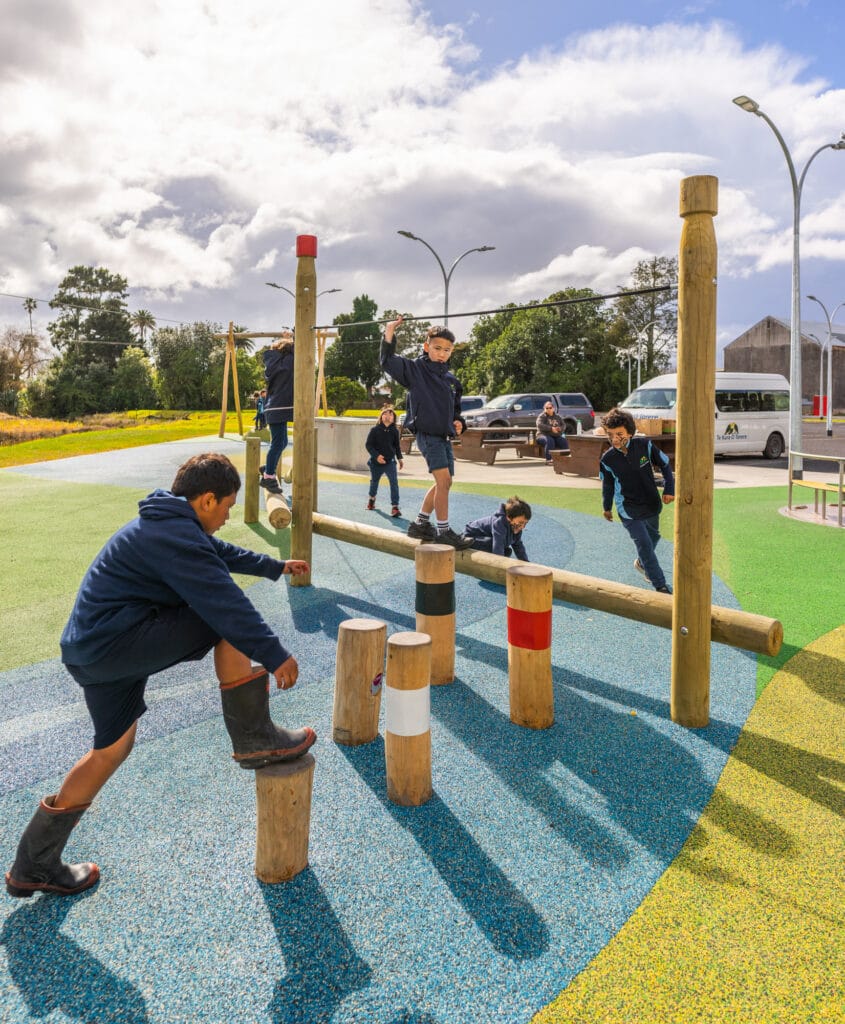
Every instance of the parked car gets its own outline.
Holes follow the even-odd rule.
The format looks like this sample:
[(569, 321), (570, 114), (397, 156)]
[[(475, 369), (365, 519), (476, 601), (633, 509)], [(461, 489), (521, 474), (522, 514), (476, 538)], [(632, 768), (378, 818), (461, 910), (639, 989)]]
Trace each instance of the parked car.
[(577, 433), (579, 422), (582, 429), (593, 429), (595, 417), (592, 405), (583, 393), (522, 393), (498, 396), (480, 408), (466, 413), (464, 417), (468, 427), (523, 427), (534, 426), (537, 418), (549, 400), (554, 405), (557, 413), (564, 421), (566, 434)]
[[(474, 410), (483, 407), (487, 401), (487, 396), (483, 395), (463, 395), (460, 402), (462, 415), (469, 410)], [(399, 419), (399, 425), (400, 429), (404, 429), (407, 415), (406, 410)]]

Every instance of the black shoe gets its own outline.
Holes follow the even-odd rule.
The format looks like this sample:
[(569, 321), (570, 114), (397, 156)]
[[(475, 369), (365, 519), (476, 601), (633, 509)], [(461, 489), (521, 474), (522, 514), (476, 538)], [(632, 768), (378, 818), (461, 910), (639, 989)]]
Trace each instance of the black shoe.
[(429, 523), (421, 524), (415, 521), (409, 525), (407, 532), (407, 536), (413, 539), (418, 539), (424, 542), (430, 542), (435, 540), (436, 536), (436, 528)]
[(459, 550), (465, 550), (472, 547), (474, 542), (473, 538), (455, 533), (450, 527), (444, 531), (437, 533), (434, 540), (435, 543), (447, 544)]
[(262, 475), (258, 484), (272, 494), (283, 495), (283, 491), (276, 477), (270, 477)]
[(672, 588), (667, 585), (663, 585), (665, 586), (656, 589), (658, 593), (662, 593), (671, 595), (673, 593)]

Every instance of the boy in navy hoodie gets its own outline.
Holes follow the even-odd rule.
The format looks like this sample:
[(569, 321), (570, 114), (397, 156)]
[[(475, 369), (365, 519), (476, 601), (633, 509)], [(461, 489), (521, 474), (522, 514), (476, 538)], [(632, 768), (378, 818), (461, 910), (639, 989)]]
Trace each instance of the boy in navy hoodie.
[(498, 510), (491, 515), (477, 519), (466, 524), (464, 532), (473, 540), (473, 548), (479, 550), (507, 557), (513, 553), (520, 561), (529, 561), (522, 537), (522, 533), (531, 518), (532, 512), (529, 504), (515, 495), (500, 505)]
[[(657, 559), (655, 550), (660, 538), (659, 519), (662, 505), (674, 502), (674, 478), (668, 457), (646, 437), (635, 437), (636, 426), (630, 413), (615, 407), (603, 419), (602, 424), (611, 446), (601, 457), (599, 468), (602, 485), (603, 516), (612, 522), (614, 504), (621, 522), (631, 537), (637, 550), (634, 568), (648, 580), (658, 592), (671, 594), (672, 590)], [(661, 472), (664, 481), (662, 498), (654, 478), (653, 467)]]
[[(454, 461), (451, 439), (463, 431), (465, 423), (460, 411), (461, 385), (447, 367), (456, 339), (448, 328), (436, 326), (429, 329), (422, 356), (414, 360), (397, 355), (394, 333), (404, 320), (400, 315), (395, 321), (387, 322), (380, 350), (380, 364), (388, 375), (409, 390), (407, 427), (416, 434), (416, 443), (435, 482), (424, 496), (419, 514), (406, 533), (410, 538), (448, 544), (461, 551), (472, 546), (472, 539), (451, 530), (449, 523), (449, 492), (454, 472)], [(430, 523), (431, 512), (435, 513), (436, 525)]]
[(300, 560), (281, 561), (218, 540), (212, 535), (226, 523), (241, 482), (237, 471), (227, 457), (214, 453), (194, 456), (179, 468), (170, 491), (157, 490), (139, 503), (140, 515), (111, 537), (87, 571), (61, 639), (62, 661), (81, 688), (94, 726), (93, 748), (73, 766), (56, 794), (44, 798), (21, 839), (14, 864), (5, 877), (9, 895), (28, 898), (37, 890), (71, 896), (96, 884), (100, 872), (95, 863), (65, 865), (60, 858), (72, 828), (133, 748), (138, 719), (145, 711), (144, 693), (148, 676), (182, 662), (200, 660), (213, 648), (225, 722), (239, 766), (253, 769), (301, 757), (317, 739), (310, 727), (291, 731), (277, 727), (269, 716), (269, 674), (283, 690), (294, 686), (298, 675), (297, 663), (229, 574), (235, 572), (276, 580), (283, 574), (307, 573), (309, 564)]

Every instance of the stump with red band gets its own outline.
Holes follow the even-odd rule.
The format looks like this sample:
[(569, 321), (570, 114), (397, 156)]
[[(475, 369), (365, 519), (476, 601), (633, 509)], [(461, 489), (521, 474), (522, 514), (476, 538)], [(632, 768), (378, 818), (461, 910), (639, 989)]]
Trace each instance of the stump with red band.
[(553, 575), (551, 570), (543, 566), (521, 563), (509, 567), (506, 574), (508, 626), (508, 649), (510, 718), (515, 724), (536, 729), (549, 728), (554, 720), (551, 662), (551, 632), (553, 589)]

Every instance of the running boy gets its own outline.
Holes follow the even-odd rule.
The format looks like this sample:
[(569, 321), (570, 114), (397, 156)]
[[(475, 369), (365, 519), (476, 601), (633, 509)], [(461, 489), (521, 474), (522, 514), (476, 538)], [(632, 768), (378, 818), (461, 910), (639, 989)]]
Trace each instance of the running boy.
[(307, 573), (309, 564), (300, 560), (282, 561), (217, 540), (212, 535), (226, 523), (241, 482), (237, 471), (227, 457), (217, 454), (195, 455), (180, 467), (169, 492), (159, 488), (139, 503), (140, 515), (111, 537), (87, 571), (61, 639), (62, 661), (81, 688), (94, 728), (93, 748), (72, 767), (57, 794), (45, 797), (20, 840), (14, 865), (4, 878), (11, 896), (28, 897), (38, 890), (72, 896), (96, 884), (100, 873), (96, 863), (64, 864), (60, 857), (73, 827), (133, 748), (138, 720), (146, 710), (144, 694), (148, 676), (182, 662), (200, 660), (213, 648), (225, 722), (239, 766), (252, 769), (301, 757), (317, 739), (310, 727), (291, 731), (275, 726), (269, 715), (269, 674), (283, 690), (294, 686), (298, 675), (297, 663), (229, 574), (235, 572), (276, 580), (282, 575)]
[(515, 495), (500, 505), (498, 510), (491, 515), (477, 519), (467, 524), (464, 533), (473, 540), (473, 548), (507, 557), (513, 553), (520, 561), (529, 561), (522, 537), (522, 533), (532, 515), (530, 505)]
[(599, 466), (602, 483), (603, 515), (609, 521), (613, 521), (612, 504), (616, 505), (620, 520), (634, 542), (637, 552), (634, 568), (648, 579), (659, 593), (673, 593), (654, 552), (660, 538), (659, 521), (661, 498), (653, 473), (654, 466), (662, 473), (664, 481), (662, 503), (669, 504), (674, 501), (674, 480), (669, 458), (646, 437), (634, 437), (636, 429), (633, 417), (626, 411), (614, 407), (603, 419), (603, 427), (612, 447), (603, 454)]
[[(416, 433), (416, 443), (435, 481), (424, 496), (419, 514), (406, 533), (410, 538), (449, 544), (460, 551), (472, 547), (472, 539), (454, 532), (449, 525), (449, 492), (454, 472), (454, 459), (450, 439), (463, 431), (466, 426), (460, 411), (461, 384), (447, 366), (455, 344), (454, 334), (446, 328), (437, 326), (429, 328), (422, 357), (412, 360), (396, 355), (394, 333), (404, 320), (400, 316), (386, 325), (380, 351), (380, 364), (388, 375), (407, 388), (409, 392), (409, 420), (413, 415), (413, 422), (406, 421), (406, 426)], [(433, 511), (435, 515), (436, 527), (429, 522)]]

